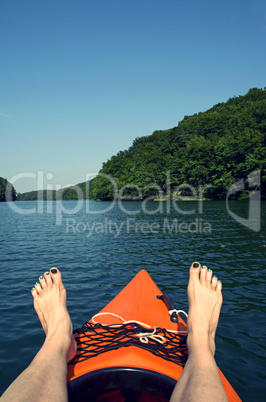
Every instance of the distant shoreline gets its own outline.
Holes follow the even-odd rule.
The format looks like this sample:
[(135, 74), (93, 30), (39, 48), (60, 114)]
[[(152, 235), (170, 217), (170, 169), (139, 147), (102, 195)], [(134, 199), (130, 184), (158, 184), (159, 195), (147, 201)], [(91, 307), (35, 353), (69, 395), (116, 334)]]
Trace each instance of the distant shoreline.
[(177, 198), (170, 198), (165, 197), (161, 198), (156, 198), (152, 201), (182, 201), (213, 201), (212, 199), (202, 198), (185, 197)]

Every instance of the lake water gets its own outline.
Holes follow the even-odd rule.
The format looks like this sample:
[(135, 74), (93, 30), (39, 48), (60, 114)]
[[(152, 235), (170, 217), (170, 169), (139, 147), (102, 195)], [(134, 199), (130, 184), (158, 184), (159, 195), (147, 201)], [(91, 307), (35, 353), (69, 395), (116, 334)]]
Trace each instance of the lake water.
[(54, 266), (61, 269), (68, 294), (68, 305), (74, 328), (79, 327), (116, 295), (140, 269), (146, 269), (161, 289), (171, 295), (177, 308), (187, 310), (186, 290), (189, 267), (194, 260), (209, 266), (223, 283), (224, 301), (217, 334), (217, 363), (243, 401), (264, 401), (266, 389), (266, 329), (265, 310), (266, 270), (265, 258), (266, 250), (266, 203), (261, 201), (261, 229), (257, 217), (249, 219), (247, 228), (240, 223), (238, 216), (247, 219), (249, 215), (249, 202), (230, 202), (229, 207), (223, 202), (206, 201), (202, 205), (194, 201), (175, 204), (152, 202), (145, 204), (139, 202), (109, 203), (89, 201), (79, 204), (75, 202), (39, 202), (0, 203), (0, 258), (1, 270), (0, 293), (0, 321), (1, 337), (0, 360), (0, 394), (12, 382), (31, 361), (43, 342), (44, 335), (32, 305), (31, 288), (42, 273)]

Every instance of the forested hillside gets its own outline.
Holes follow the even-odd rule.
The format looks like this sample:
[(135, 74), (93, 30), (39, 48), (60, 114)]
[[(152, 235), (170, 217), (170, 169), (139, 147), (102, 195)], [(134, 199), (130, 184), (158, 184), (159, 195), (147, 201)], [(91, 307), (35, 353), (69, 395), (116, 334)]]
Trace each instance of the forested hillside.
[(0, 202), (7, 201), (15, 201), (16, 199), (16, 193), (14, 188), (12, 184), (10, 183), (5, 179), (1, 177), (0, 178)]
[[(225, 103), (220, 103), (205, 112), (187, 116), (175, 127), (169, 130), (155, 131), (152, 135), (135, 139), (132, 146), (128, 150), (122, 151), (103, 164), (100, 172), (115, 178), (120, 188), (129, 184), (133, 185), (123, 191), (123, 195), (138, 196), (137, 191), (132, 187), (137, 186), (141, 189), (144, 196), (156, 193), (155, 187), (147, 188), (148, 184), (155, 183), (164, 190), (166, 189), (166, 173), (170, 172), (171, 184), (171, 190), (185, 183), (195, 187), (208, 183), (212, 185), (203, 195), (215, 199), (223, 199), (228, 188), (239, 179), (245, 178), (255, 170), (262, 170), (263, 193), (265, 194), (266, 126), (266, 89), (249, 89), (247, 95), (231, 98)], [(107, 178), (99, 176), (94, 179), (92, 197), (98, 199), (109, 200), (113, 198), (113, 186)], [(245, 192), (235, 195), (245, 198)]]
[[(83, 198), (86, 198), (86, 193), (87, 193), (86, 187), (86, 183), (84, 182), (73, 186), (64, 188), (56, 191), (54, 190), (44, 190), (34, 191), (18, 194), (17, 201), (23, 201), (44, 200), (75, 200)], [(87, 198), (90, 198), (89, 195)]]
[[(217, 104), (207, 111), (185, 117), (176, 127), (167, 130), (155, 131), (152, 135), (136, 138), (130, 148), (115, 155), (104, 163), (99, 175), (90, 182), (90, 195), (85, 192), (86, 183), (81, 183), (76, 186), (50, 193), (44, 192), (35, 192), (20, 194), (18, 199), (27, 200), (39, 198), (50, 199), (77, 199), (77, 187), (79, 193), (85, 197), (104, 200), (111, 200), (118, 195), (114, 193), (115, 184), (109, 180), (113, 178), (119, 189), (124, 188), (120, 195), (133, 199), (138, 197), (141, 189), (141, 197), (152, 196), (161, 196), (160, 188), (165, 194), (168, 187), (173, 192), (178, 186), (189, 185), (196, 189), (207, 184), (211, 185), (203, 194), (206, 198), (217, 199), (224, 199), (227, 191), (231, 185), (242, 178), (246, 180), (248, 175), (256, 170), (260, 170), (262, 183), (261, 188), (262, 197), (265, 198), (266, 190), (266, 87), (263, 89), (251, 88), (246, 95), (232, 98), (226, 102)], [(248, 191), (237, 192), (233, 197), (242, 199), (248, 197)], [(188, 188), (182, 187), (182, 195), (190, 195)]]

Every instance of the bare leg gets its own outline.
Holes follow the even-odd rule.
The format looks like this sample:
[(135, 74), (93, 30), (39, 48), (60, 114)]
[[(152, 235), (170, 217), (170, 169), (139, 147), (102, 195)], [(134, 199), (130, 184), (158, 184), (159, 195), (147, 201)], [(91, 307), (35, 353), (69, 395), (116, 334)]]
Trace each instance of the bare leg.
[(189, 354), (188, 359), (181, 376), (175, 388), (171, 398), (171, 402), (184, 401), (195, 401), (200, 402), (217, 401), (227, 401), (227, 397), (221, 381), (217, 366), (214, 358), (215, 348), (215, 334), (218, 323), (222, 301), (222, 284), (216, 277), (212, 276), (212, 271), (205, 267), (201, 267), (199, 263), (193, 263), (190, 269), (190, 277), (188, 287), (188, 300), (189, 304), (188, 321), (188, 332), (187, 343)]
[(10, 402), (23, 401), (27, 402), (34, 401), (67, 401), (67, 388), (66, 384), (67, 362), (76, 354), (76, 344), (72, 332), (72, 324), (66, 306), (66, 291), (62, 282), (60, 271), (53, 267), (50, 271), (41, 276), (32, 291), (32, 295), (34, 300), (34, 307), (40, 320), (46, 335), (45, 341), (42, 347), (31, 363), (15, 381), (10, 386), (3, 395), (1, 400)]

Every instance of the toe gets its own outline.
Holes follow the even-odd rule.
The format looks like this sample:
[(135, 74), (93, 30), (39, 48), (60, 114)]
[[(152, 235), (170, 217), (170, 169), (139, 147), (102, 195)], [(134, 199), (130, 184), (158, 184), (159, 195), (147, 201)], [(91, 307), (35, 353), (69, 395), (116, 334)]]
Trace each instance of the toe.
[(45, 279), (43, 275), (42, 274), (39, 278), (39, 281), (41, 285), (42, 289), (46, 288), (47, 286), (46, 280)]
[(214, 289), (216, 289), (218, 281), (217, 277), (215, 275), (212, 277), (211, 284)]
[(206, 266), (202, 266), (200, 274), (200, 280), (201, 282), (205, 282), (206, 278), (207, 268)]
[(36, 282), (35, 285), (35, 289), (38, 294), (40, 294), (42, 292), (42, 288), (39, 282)]
[(207, 269), (206, 278), (206, 283), (209, 284), (211, 283), (212, 275), (212, 270), (211, 269)]
[(52, 284), (52, 280), (50, 274), (50, 272), (45, 272), (44, 276), (47, 286), (51, 285)]
[(190, 270), (190, 275), (193, 276), (199, 276), (200, 271), (201, 267), (200, 263), (196, 262), (195, 262), (191, 265)]
[(63, 286), (61, 275), (61, 274), (58, 268), (54, 267), (50, 269), (50, 275), (54, 283), (60, 286), (60, 287)]
[(216, 291), (221, 293), (222, 289), (222, 283), (219, 279), (217, 282)]
[(31, 292), (34, 299), (36, 299), (38, 296), (38, 294), (35, 288), (36, 287), (32, 287)]

